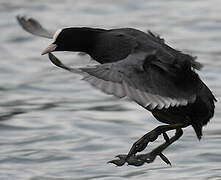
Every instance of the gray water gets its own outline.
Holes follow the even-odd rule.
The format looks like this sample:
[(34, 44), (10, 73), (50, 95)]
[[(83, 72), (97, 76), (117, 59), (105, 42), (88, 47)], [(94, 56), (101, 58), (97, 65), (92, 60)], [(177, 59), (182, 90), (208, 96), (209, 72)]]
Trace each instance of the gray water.
[[(0, 0), (0, 7), (0, 131), (0, 180), (10, 179), (51, 180), (84, 180), (95, 179), (101, 180), (154, 179), (177, 180), (187, 179), (191, 180), (202, 179), (216, 180), (221, 179), (221, 102), (216, 103), (216, 112), (214, 117), (204, 129), (204, 135), (200, 143), (191, 127), (185, 129), (183, 137), (166, 150), (165, 154), (172, 163), (172, 168), (157, 158), (154, 163), (138, 167), (129, 166), (117, 167), (106, 162), (113, 159), (116, 154), (127, 153), (133, 142), (144, 134), (160, 124), (151, 114), (132, 102), (125, 100), (119, 100), (114, 97), (105, 94), (91, 87), (85, 82), (81, 81), (78, 75), (68, 73), (52, 65), (46, 56), (40, 56), (41, 51), (51, 42), (49, 40), (33, 36), (23, 31), (18, 25), (15, 18), (16, 14), (24, 14), (37, 18), (44, 26), (55, 30), (62, 27), (73, 26), (86, 26), (112, 28), (121, 27), (134, 27), (145, 31), (150, 29), (165, 38), (167, 43), (172, 46), (198, 57), (199, 61), (205, 65), (204, 69), (199, 73), (207, 85), (211, 88), (218, 100), (221, 95), (221, 0), (181, 0), (177, 1), (167, 0), (128, 0), (114, 1), (108, 0), (104, 1), (98, 0), (53, 0), (18, 0), (14, 1)], [(91, 62), (89, 56), (80, 56), (75, 53), (55, 53), (65, 63), (73, 66), (86, 64)], [(164, 141), (160, 137), (155, 143), (149, 145), (147, 152)]]

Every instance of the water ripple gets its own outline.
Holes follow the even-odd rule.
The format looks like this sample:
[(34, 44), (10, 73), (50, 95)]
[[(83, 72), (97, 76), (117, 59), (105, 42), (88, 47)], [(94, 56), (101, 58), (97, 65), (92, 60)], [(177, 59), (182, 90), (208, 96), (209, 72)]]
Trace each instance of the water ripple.
[[(220, 43), (221, 39), (220, 34), (221, 10), (220, 1), (216, 0), (206, 1), (189, 0), (173, 1), (160, 0), (156, 1), (136, 0), (114, 2), (110, 0), (103, 1), (99, 0), (93, 1), (68, 0), (62, 1), (39, 0), (35, 1), (24, 0), (10, 1), (4, 0), (0, 2), (1, 28), (0, 45), (1, 62), (0, 71), (0, 146), (0, 179), (60, 180), (83, 180), (96, 179), (100, 180), (157, 179), (179, 180), (186, 179), (221, 179), (220, 172), (220, 150), (221, 124), (219, 120), (221, 116), (221, 105), (219, 101), (221, 94), (221, 79), (220, 72), (221, 62)], [(183, 137), (175, 144), (168, 149), (165, 153), (172, 163), (172, 167), (166, 166), (158, 157), (153, 164), (148, 164), (142, 167), (135, 167), (125, 166), (118, 168), (106, 163), (118, 154), (127, 153), (132, 143), (144, 134), (160, 124), (146, 111), (137, 105), (126, 100), (119, 100), (94, 89), (86, 83), (80, 80), (79, 76), (62, 71), (51, 64), (46, 56), (40, 56), (41, 51), (50, 43), (47, 39), (43, 39), (30, 35), (22, 30), (16, 23), (15, 16), (20, 13), (29, 15), (38, 18), (48, 29), (55, 29), (65, 26), (86, 26), (112, 28), (125, 27), (134, 27), (146, 31), (150, 29), (165, 38), (166, 42), (172, 46), (198, 57), (199, 61), (206, 65), (199, 73), (208, 86), (212, 89), (218, 100), (215, 116), (204, 129), (204, 137), (199, 143), (191, 127), (185, 129)], [(76, 53), (58, 53), (58, 56), (64, 59), (65, 63), (74, 66), (91, 63), (90, 57)], [(163, 142), (162, 137), (154, 143), (149, 144), (148, 151)]]

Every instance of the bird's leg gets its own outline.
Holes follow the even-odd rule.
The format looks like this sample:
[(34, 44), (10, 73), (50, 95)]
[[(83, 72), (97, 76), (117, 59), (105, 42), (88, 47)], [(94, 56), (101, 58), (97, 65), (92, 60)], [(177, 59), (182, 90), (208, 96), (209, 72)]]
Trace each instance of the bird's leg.
[(179, 129), (176, 129), (176, 132), (174, 136), (168, 139), (168, 141), (167, 141), (151, 151), (150, 153), (136, 155), (130, 156), (128, 159), (127, 155), (119, 155), (115, 157), (117, 157), (120, 159), (116, 159), (109, 162), (112, 163), (118, 166), (121, 166), (125, 164), (126, 161), (128, 163), (128, 165), (139, 166), (143, 165), (145, 163), (150, 163), (154, 161), (157, 156), (161, 156), (159, 157), (166, 163), (170, 165), (171, 165), (170, 161), (168, 159), (165, 155), (162, 154), (163, 149), (164, 150), (171, 144), (177, 140), (182, 136), (183, 132), (181, 128), (177, 128)]
[[(162, 154), (163, 150), (164, 150), (170, 145), (181, 137), (183, 133), (183, 130), (181, 128), (177, 128), (179, 129), (176, 129), (176, 132), (174, 136), (172, 137), (167, 141), (151, 151), (150, 153), (144, 154), (140, 154), (134, 157), (138, 158), (137, 159), (147, 163), (149, 163), (153, 162), (158, 155), (159, 155), (162, 160), (167, 164), (171, 165), (170, 161), (168, 159), (165, 155)], [(131, 165), (136, 165), (136, 162), (134, 162), (134, 164), (132, 163)]]
[[(149, 163), (153, 162), (157, 155), (159, 155), (163, 161), (169, 164), (170, 164), (169, 160), (162, 154), (162, 151), (179, 138), (182, 134), (182, 129), (190, 124), (175, 124), (173, 125), (167, 125), (159, 126), (150, 132), (146, 134), (137, 141), (135, 142), (127, 155), (119, 155), (117, 156), (119, 159), (111, 161), (109, 162), (118, 165), (116, 166), (121, 166), (126, 162), (131, 165), (139, 166), (144, 164), (145, 162)], [(136, 156), (135, 154), (145, 149), (148, 143), (151, 142), (155, 141), (160, 134), (163, 134), (164, 138), (166, 142), (159, 146), (149, 153), (148, 154), (138, 155)], [(171, 138), (170, 139), (166, 133), (166, 131), (172, 130), (176, 129), (176, 134)]]
[(140, 152), (144, 150), (148, 144), (149, 142), (153, 142), (157, 139), (159, 135), (163, 134), (165, 141), (168, 141), (169, 138), (167, 134), (165, 133), (168, 131), (173, 130), (178, 128), (182, 128), (188, 126), (187, 124), (179, 123), (181, 124), (165, 125), (159, 126), (146, 134), (139, 139), (139, 140), (134, 143), (129, 152), (127, 156), (129, 157), (136, 154), (138, 152)]

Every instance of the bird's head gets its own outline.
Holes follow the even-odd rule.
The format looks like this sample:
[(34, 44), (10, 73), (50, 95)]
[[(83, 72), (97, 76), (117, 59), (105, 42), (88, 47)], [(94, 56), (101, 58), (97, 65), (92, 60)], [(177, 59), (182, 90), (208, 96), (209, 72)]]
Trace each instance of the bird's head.
[(92, 30), (91, 28), (79, 27), (74, 27), (70, 28), (65, 28), (57, 30), (54, 35), (52, 43), (42, 52), (42, 55), (44, 55), (50, 52), (57, 51), (72, 51), (89, 52), (90, 49), (93, 41), (93, 37)]

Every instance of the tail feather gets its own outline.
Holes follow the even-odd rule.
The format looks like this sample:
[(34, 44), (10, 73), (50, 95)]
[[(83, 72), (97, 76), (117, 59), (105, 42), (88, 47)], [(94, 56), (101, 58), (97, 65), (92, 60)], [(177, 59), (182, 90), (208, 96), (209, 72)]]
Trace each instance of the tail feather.
[(192, 126), (194, 129), (199, 140), (201, 139), (202, 135), (202, 125), (200, 124), (192, 124)]

